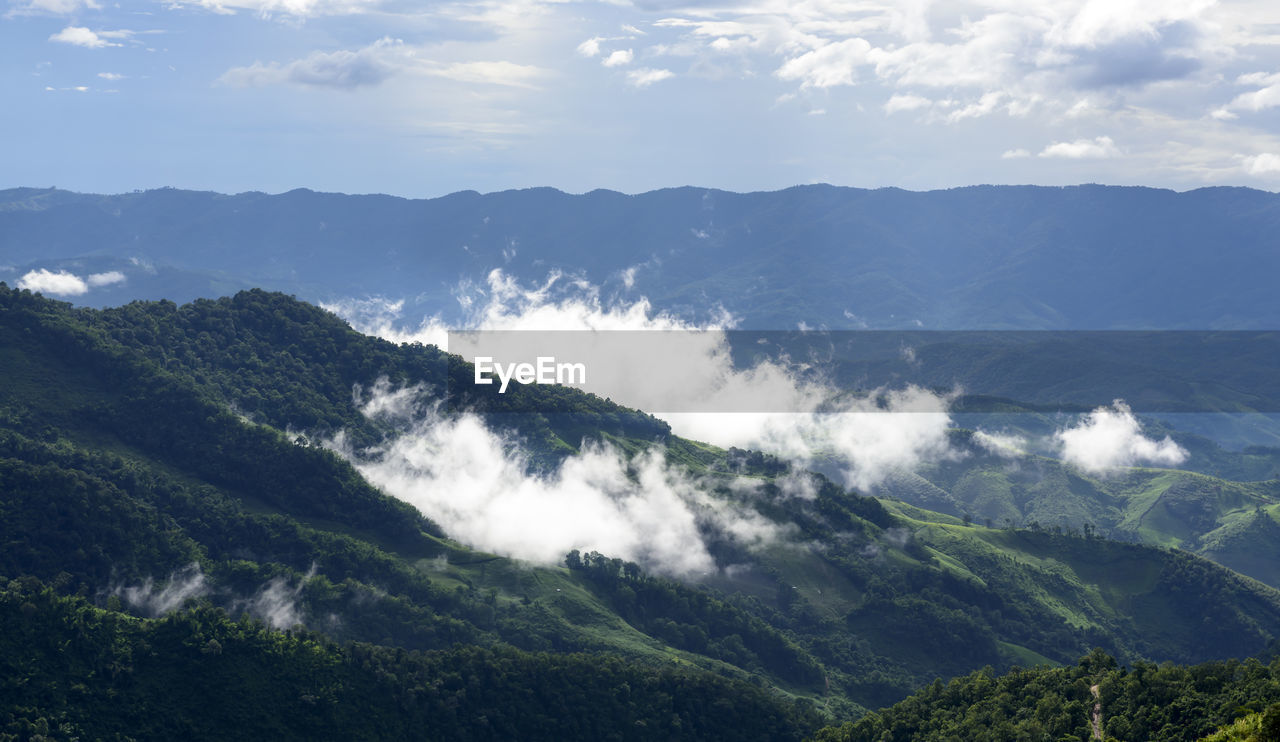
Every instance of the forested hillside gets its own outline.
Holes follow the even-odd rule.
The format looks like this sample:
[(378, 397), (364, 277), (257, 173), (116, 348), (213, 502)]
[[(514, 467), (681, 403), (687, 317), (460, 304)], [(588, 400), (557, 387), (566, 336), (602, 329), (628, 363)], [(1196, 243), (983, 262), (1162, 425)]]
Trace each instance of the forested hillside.
[[(209, 678), (209, 698), (227, 698), (232, 678), (262, 675), (307, 706), (272, 695), (261, 701), (226, 702), (242, 729), (269, 734), (264, 708), (286, 714), (332, 698), (334, 723), (379, 730), (351, 720), (341, 687), (360, 699), (388, 688), (375, 709), (408, 708), (406, 718), (481, 738), (510, 736), (513, 713), (526, 719), (530, 676), (592, 685), (537, 727), (546, 737), (597, 739), (600, 727), (564, 726), (585, 707), (629, 722), (621, 737), (670, 738), (677, 727), (699, 739), (708, 724), (748, 738), (798, 738), (836, 719), (888, 704), (939, 678), (990, 666), (1070, 664), (1094, 646), (1124, 661), (1187, 662), (1258, 655), (1280, 636), (1280, 593), (1185, 552), (1089, 537), (967, 523), (960, 518), (868, 497), (817, 477), (812, 497), (786, 496), (787, 463), (751, 451), (722, 450), (672, 435), (669, 427), (643, 413), (563, 388), (529, 386), (447, 400), (444, 415), (470, 409), (528, 453), (528, 477), (541, 476), (589, 448), (585, 440), (635, 453), (660, 448), (667, 462), (696, 478), (706, 497), (770, 522), (782, 536), (756, 545), (702, 522), (700, 534), (715, 570), (692, 577), (604, 553), (569, 553), (561, 564), (530, 563), (470, 548), (417, 510), (370, 485), (357, 471), (362, 449), (412, 432), (364, 414), (357, 394), (384, 379), (433, 403), (471, 368), (431, 347), (398, 346), (354, 332), (335, 316), (286, 296), (257, 291), (180, 306), (139, 302), (112, 311), (78, 309), (22, 291), (0, 288), (0, 576), (7, 578), (6, 619), (24, 637), (5, 644), (8, 690), (23, 693), (8, 711), (15, 734), (40, 720), (85, 736), (108, 735), (170, 707), (188, 727), (147, 727), (141, 736), (202, 735), (202, 720), (185, 716), (194, 701), (157, 696), (186, 662), (223, 663)], [(121, 684), (121, 651), (137, 658), (134, 666), (156, 668), (155, 683)], [(474, 677), (498, 677), (482, 697), (457, 692)], [(353, 453), (343, 456), (325, 442), (342, 431)], [(74, 648), (65, 665), (49, 660), (50, 647)], [(301, 669), (321, 665), (320, 686), (301, 679)], [(95, 717), (89, 711), (123, 697), (119, 708)]]
[(1139, 664), (1123, 668), (1103, 652), (1094, 651), (1070, 667), (1025, 669), (998, 676), (987, 669), (950, 682), (935, 682), (893, 706), (837, 728), (825, 728), (815, 737), (820, 742), (924, 742), (961, 739), (1016, 740), (1036, 739), (1071, 740), (1105, 739), (1162, 742), (1201, 740), (1240, 720), (1247, 724), (1257, 742), (1268, 742), (1280, 727), (1280, 659), (1214, 662), (1191, 666)]

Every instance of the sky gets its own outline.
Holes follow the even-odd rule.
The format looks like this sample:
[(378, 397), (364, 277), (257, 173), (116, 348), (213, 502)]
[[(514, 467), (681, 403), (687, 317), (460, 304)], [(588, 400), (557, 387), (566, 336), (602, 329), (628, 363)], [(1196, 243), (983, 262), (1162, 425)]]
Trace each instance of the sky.
[(990, 2), (653, 0), (592, 2), (525, 0), (406, 2), (399, 0), (213, 0), (113, 3), (106, 0), (0, 0), (0, 97), (0, 187), (30, 186), (113, 193), (168, 186), (225, 192), (315, 190), (431, 197), (458, 191), (553, 186), (573, 193), (605, 188), (632, 193), (685, 184), (751, 192), (813, 182), (920, 190), (986, 183), (1151, 185), (1182, 190), (1215, 185), (1280, 188), (1280, 3), (1254, 0), (994, 0)]

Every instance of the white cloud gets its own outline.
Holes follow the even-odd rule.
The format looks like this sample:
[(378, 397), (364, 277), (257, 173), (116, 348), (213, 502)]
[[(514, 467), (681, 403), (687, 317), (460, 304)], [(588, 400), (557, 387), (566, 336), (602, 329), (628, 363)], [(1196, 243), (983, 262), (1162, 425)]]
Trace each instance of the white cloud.
[[(494, 331), (527, 331), (519, 335), (508, 333), (498, 338), (449, 335), (439, 317), (428, 318), (412, 332), (395, 328), (404, 304), (379, 298), (326, 307), (352, 319), (357, 328), (397, 341), (415, 340), (434, 343), (469, 359), (477, 355), (518, 358), (549, 354), (585, 363), (591, 371), (585, 390), (646, 411), (668, 421), (677, 434), (719, 445), (762, 449), (803, 463), (825, 454), (841, 467), (848, 485), (872, 489), (892, 473), (951, 455), (947, 438), (950, 397), (915, 388), (876, 391), (868, 397), (846, 398), (821, 381), (803, 381), (798, 374), (804, 364), (792, 364), (789, 359), (763, 360), (743, 369), (735, 366), (725, 331), (735, 320), (721, 310), (700, 324), (653, 311), (647, 300), (604, 302), (597, 287), (554, 274), (540, 286), (524, 287), (500, 270), (493, 270), (484, 287), (474, 287), (461, 298), (468, 309), (460, 328)], [(595, 330), (555, 337), (528, 331)], [(564, 352), (548, 344), (567, 342)]]
[(93, 0), (31, 0), (24, 5), (20, 5), (9, 12), (9, 15), (71, 15), (86, 9), (94, 10), (101, 9), (101, 5)]
[(1251, 175), (1268, 175), (1280, 173), (1280, 155), (1273, 153), (1263, 153), (1258, 155), (1248, 156), (1243, 159), (1245, 173), (1246, 172)]
[(1227, 105), (1210, 114), (1216, 118), (1223, 120), (1236, 118), (1235, 111), (1256, 112), (1280, 106), (1280, 74), (1269, 75), (1261, 73), (1255, 73), (1247, 75), (1242, 75), (1237, 80), (1237, 84), (1262, 85), (1259, 89), (1238, 95)]
[(1045, 147), (1038, 156), (1044, 158), (1080, 159), (1096, 159), (1116, 157), (1121, 154), (1112, 139), (1107, 136), (1099, 136), (1092, 140), (1084, 139), (1079, 139), (1069, 142), (1055, 142)]
[(947, 121), (952, 123), (971, 118), (983, 117), (993, 112), (1005, 98), (1005, 93), (996, 91), (983, 94), (978, 101), (951, 112), (946, 117)]
[(616, 50), (603, 60), (602, 64), (607, 67), (611, 67), (624, 66), (631, 63), (634, 57), (634, 52), (630, 49), (625, 50)]
[(636, 275), (638, 270), (638, 266), (631, 266), (621, 272), (620, 276), (625, 288), (628, 290), (634, 288), (636, 280)]
[(369, 415), (399, 419), (405, 426), (401, 436), (357, 457), (340, 435), (330, 446), (348, 458), (366, 478), (387, 493), (409, 503), (440, 524), (451, 537), (481, 549), (542, 564), (557, 564), (571, 549), (592, 550), (640, 563), (651, 569), (680, 576), (707, 574), (716, 569), (702, 537), (703, 529), (715, 529), (749, 546), (774, 540), (781, 530), (754, 511), (719, 497), (678, 468), (668, 464), (660, 447), (628, 458), (610, 446), (589, 446), (547, 474), (531, 474), (519, 450), (488, 429), (478, 417), (468, 414), (445, 418), (431, 406), (415, 406), (418, 391), (392, 390), (383, 381), (362, 408)]
[(118, 73), (108, 72), (101, 72), (96, 75), (102, 79), (110, 81), (117, 81), (125, 78), (126, 76)]
[(1088, 414), (1076, 425), (1056, 432), (1054, 438), (1065, 461), (1091, 473), (1104, 473), (1111, 470), (1145, 463), (1166, 466), (1175, 466), (1186, 460), (1188, 453), (1169, 437), (1159, 441), (1142, 436), (1139, 423), (1127, 404), (1117, 399), (1111, 407), (1100, 407)]
[(308, 572), (297, 580), (296, 584), (291, 585), (289, 579), (283, 576), (278, 576), (270, 580), (250, 599), (237, 602), (236, 606), (259, 618), (273, 628), (281, 630), (292, 628), (303, 623), (298, 599), (306, 584), (316, 574), (316, 565), (312, 564)]
[(913, 111), (928, 107), (933, 103), (930, 99), (920, 96), (912, 94), (895, 94), (885, 103), (884, 108), (886, 114), (891, 114), (903, 111)]
[(348, 15), (359, 14), (375, 10), (384, 3), (380, 0), (188, 0), (174, 5), (191, 5), (222, 14), (231, 14), (239, 10), (251, 11), (265, 18), (270, 18), (278, 15), (299, 18), (333, 15)]
[(504, 61), (477, 61), (442, 63), (424, 58), (420, 50), (405, 44), (402, 40), (385, 37), (370, 45), (354, 51), (315, 52), (305, 57), (284, 64), (256, 62), (250, 66), (231, 68), (218, 79), (220, 83), (236, 87), (255, 87), (287, 83), (308, 86), (347, 89), (378, 85), (395, 75), (408, 74), (439, 77), (465, 83), (528, 87), (544, 72), (541, 68)]
[(978, 429), (973, 435), (973, 441), (991, 453), (1004, 458), (1015, 458), (1025, 455), (1028, 443), (1026, 439), (1018, 435), (998, 433), (992, 433)]
[(91, 288), (110, 285), (126, 281), (126, 277), (121, 271), (109, 271), (101, 273), (91, 274), (86, 279), (87, 286)]
[(150, 616), (161, 616), (181, 607), (187, 600), (199, 597), (208, 593), (208, 588), (205, 576), (198, 563), (193, 563), (171, 574), (163, 588), (156, 587), (152, 578), (148, 578), (140, 585), (114, 587), (111, 592), (122, 599), (132, 609)]
[(868, 62), (872, 47), (865, 39), (855, 38), (826, 44), (819, 48), (786, 61), (775, 73), (782, 80), (800, 80), (803, 87), (824, 88), (843, 85), (853, 85), (857, 78), (857, 69)]
[(1056, 25), (1049, 37), (1070, 46), (1095, 47), (1121, 39), (1135, 37), (1159, 37), (1162, 29), (1175, 22), (1196, 20), (1216, 4), (1216, 0), (1086, 0), (1066, 23)]
[[(1054, 127), (1065, 118), (1112, 115), (1127, 97), (1143, 96), (1141, 105), (1170, 110), (1185, 107), (1185, 93), (1192, 93), (1205, 68), (1220, 68), (1238, 55), (1249, 13), (1230, 14), (1211, 0), (1176, 0), (1166, 3), (1144, 0), (1034, 0), (1024, 3), (961, 2), (943, 5), (932, 3), (706, 4), (654, 23), (655, 29), (680, 35), (652, 46), (700, 57), (693, 66), (714, 64), (718, 53), (730, 50), (743, 54), (742, 74), (772, 64), (776, 78), (797, 82), (801, 88), (875, 87), (890, 94), (886, 113), (922, 108), (920, 88), (936, 88), (943, 96), (926, 96), (939, 108), (944, 97), (956, 101), (952, 115), (929, 117), (922, 123), (960, 121), (1003, 112), (1019, 117), (1043, 114), (1033, 125)], [(1082, 92), (1102, 103), (1083, 106), (1078, 105)], [(1148, 95), (1157, 82), (1164, 87)]]
[(627, 73), (628, 82), (637, 87), (646, 87), (654, 83), (670, 78), (674, 76), (672, 72), (666, 69), (640, 68)]
[(50, 36), (49, 41), (79, 46), (87, 48), (100, 48), (118, 46), (122, 44), (106, 40), (111, 37), (106, 33), (95, 32), (87, 27), (69, 26)]
[(84, 278), (64, 270), (53, 272), (46, 269), (38, 269), (27, 272), (17, 283), (18, 288), (51, 295), (68, 296), (78, 296), (87, 293), (90, 289), (124, 282), (127, 278), (121, 271), (114, 271), (92, 274)]
[(20, 278), (17, 284), (17, 288), (51, 295), (68, 296), (76, 296), (88, 293), (89, 287), (82, 278), (66, 271), (52, 272), (46, 269), (39, 269), (28, 272)]
[(1028, 150), (1020, 148), (1013, 149), (1004, 151), (1001, 155), (1001, 159), (1018, 159), (1030, 157), (1032, 155)]
[(263, 64), (258, 62), (246, 67), (232, 68), (221, 76), (220, 82), (237, 87), (251, 87), (285, 83), (351, 89), (379, 84), (403, 69), (407, 65), (412, 54), (399, 39), (385, 37), (357, 51), (316, 52), (283, 65), (277, 63)]
[(442, 349), (448, 349), (448, 328), (437, 317), (426, 318), (416, 329), (404, 329), (401, 324), (404, 306), (404, 300), (393, 301), (382, 297), (374, 297), (363, 299), (343, 299), (330, 302), (320, 302), (321, 307), (347, 320), (356, 329), (366, 334), (373, 335), (398, 344), (409, 343), (420, 343), (426, 345), (434, 345)]
[(594, 57), (600, 54), (600, 42), (606, 40), (601, 37), (594, 37), (580, 43), (577, 48), (577, 52), (584, 57)]

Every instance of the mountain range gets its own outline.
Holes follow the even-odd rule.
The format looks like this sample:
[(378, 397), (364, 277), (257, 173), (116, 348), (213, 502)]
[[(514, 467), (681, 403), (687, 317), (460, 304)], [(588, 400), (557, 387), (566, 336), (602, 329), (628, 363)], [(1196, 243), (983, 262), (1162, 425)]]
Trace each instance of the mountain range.
[(456, 316), (458, 286), (483, 283), (494, 268), (534, 286), (556, 271), (589, 281), (611, 296), (647, 297), (657, 309), (700, 318), (713, 306), (725, 307), (748, 329), (793, 329), (800, 324), (833, 329), (1273, 329), (1280, 326), (1280, 309), (1269, 277), (1279, 273), (1280, 195), (1246, 188), (1208, 188), (1185, 192), (1135, 187), (978, 186), (928, 192), (812, 186), (743, 194), (688, 187), (631, 195), (608, 191), (570, 194), (544, 188), (485, 194), (465, 192), (424, 200), (311, 192), (221, 194), (164, 189), (109, 196), (25, 188), (0, 191), (0, 257), (11, 284), (31, 270), (65, 270), (82, 276), (119, 271), (127, 280), (94, 288), (75, 300), (102, 307), (135, 298), (187, 301), (257, 287), (284, 291), (314, 302), (379, 295), (406, 302), (407, 317)]

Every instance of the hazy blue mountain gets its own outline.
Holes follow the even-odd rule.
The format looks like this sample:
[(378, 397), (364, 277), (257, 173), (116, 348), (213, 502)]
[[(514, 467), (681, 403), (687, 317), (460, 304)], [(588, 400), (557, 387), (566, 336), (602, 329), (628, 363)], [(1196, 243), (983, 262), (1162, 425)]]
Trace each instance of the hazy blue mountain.
[[(588, 279), (623, 297), (647, 296), (660, 309), (701, 313), (720, 303), (753, 328), (826, 327), (1268, 329), (1280, 326), (1273, 276), (1280, 274), (1280, 195), (1242, 188), (1211, 188), (1185, 192), (1133, 187), (971, 187), (940, 191), (867, 190), (815, 185), (774, 192), (741, 194), (687, 187), (630, 195), (601, 190), (575, 196), (547, 188), (484, 194), (466, 192), (425, 200), (310, 192), (222, 194), (165, 189), (109, 196), (31, 189), (0, 191), (0, 279), (13, 284), (24, 272), (71, 259), (105, 258), (126, 262), (127, 285), (70, 298), (91, 305), (109, 305), (129, 295), (156, 297), (145, 269), (171, 271), (168, 298), (181, 301), (250, 285), (285, 290), (314, 301), (375, 294), (408, 299), (418, 312), (431, 315), (455, 307), (449, 293), (462, 280), (480, 281), (494, 267), (525, 281), (539, 281), (556, 268)], [(634, 267), (634, 285), (625, 287), (621, 272)]]

